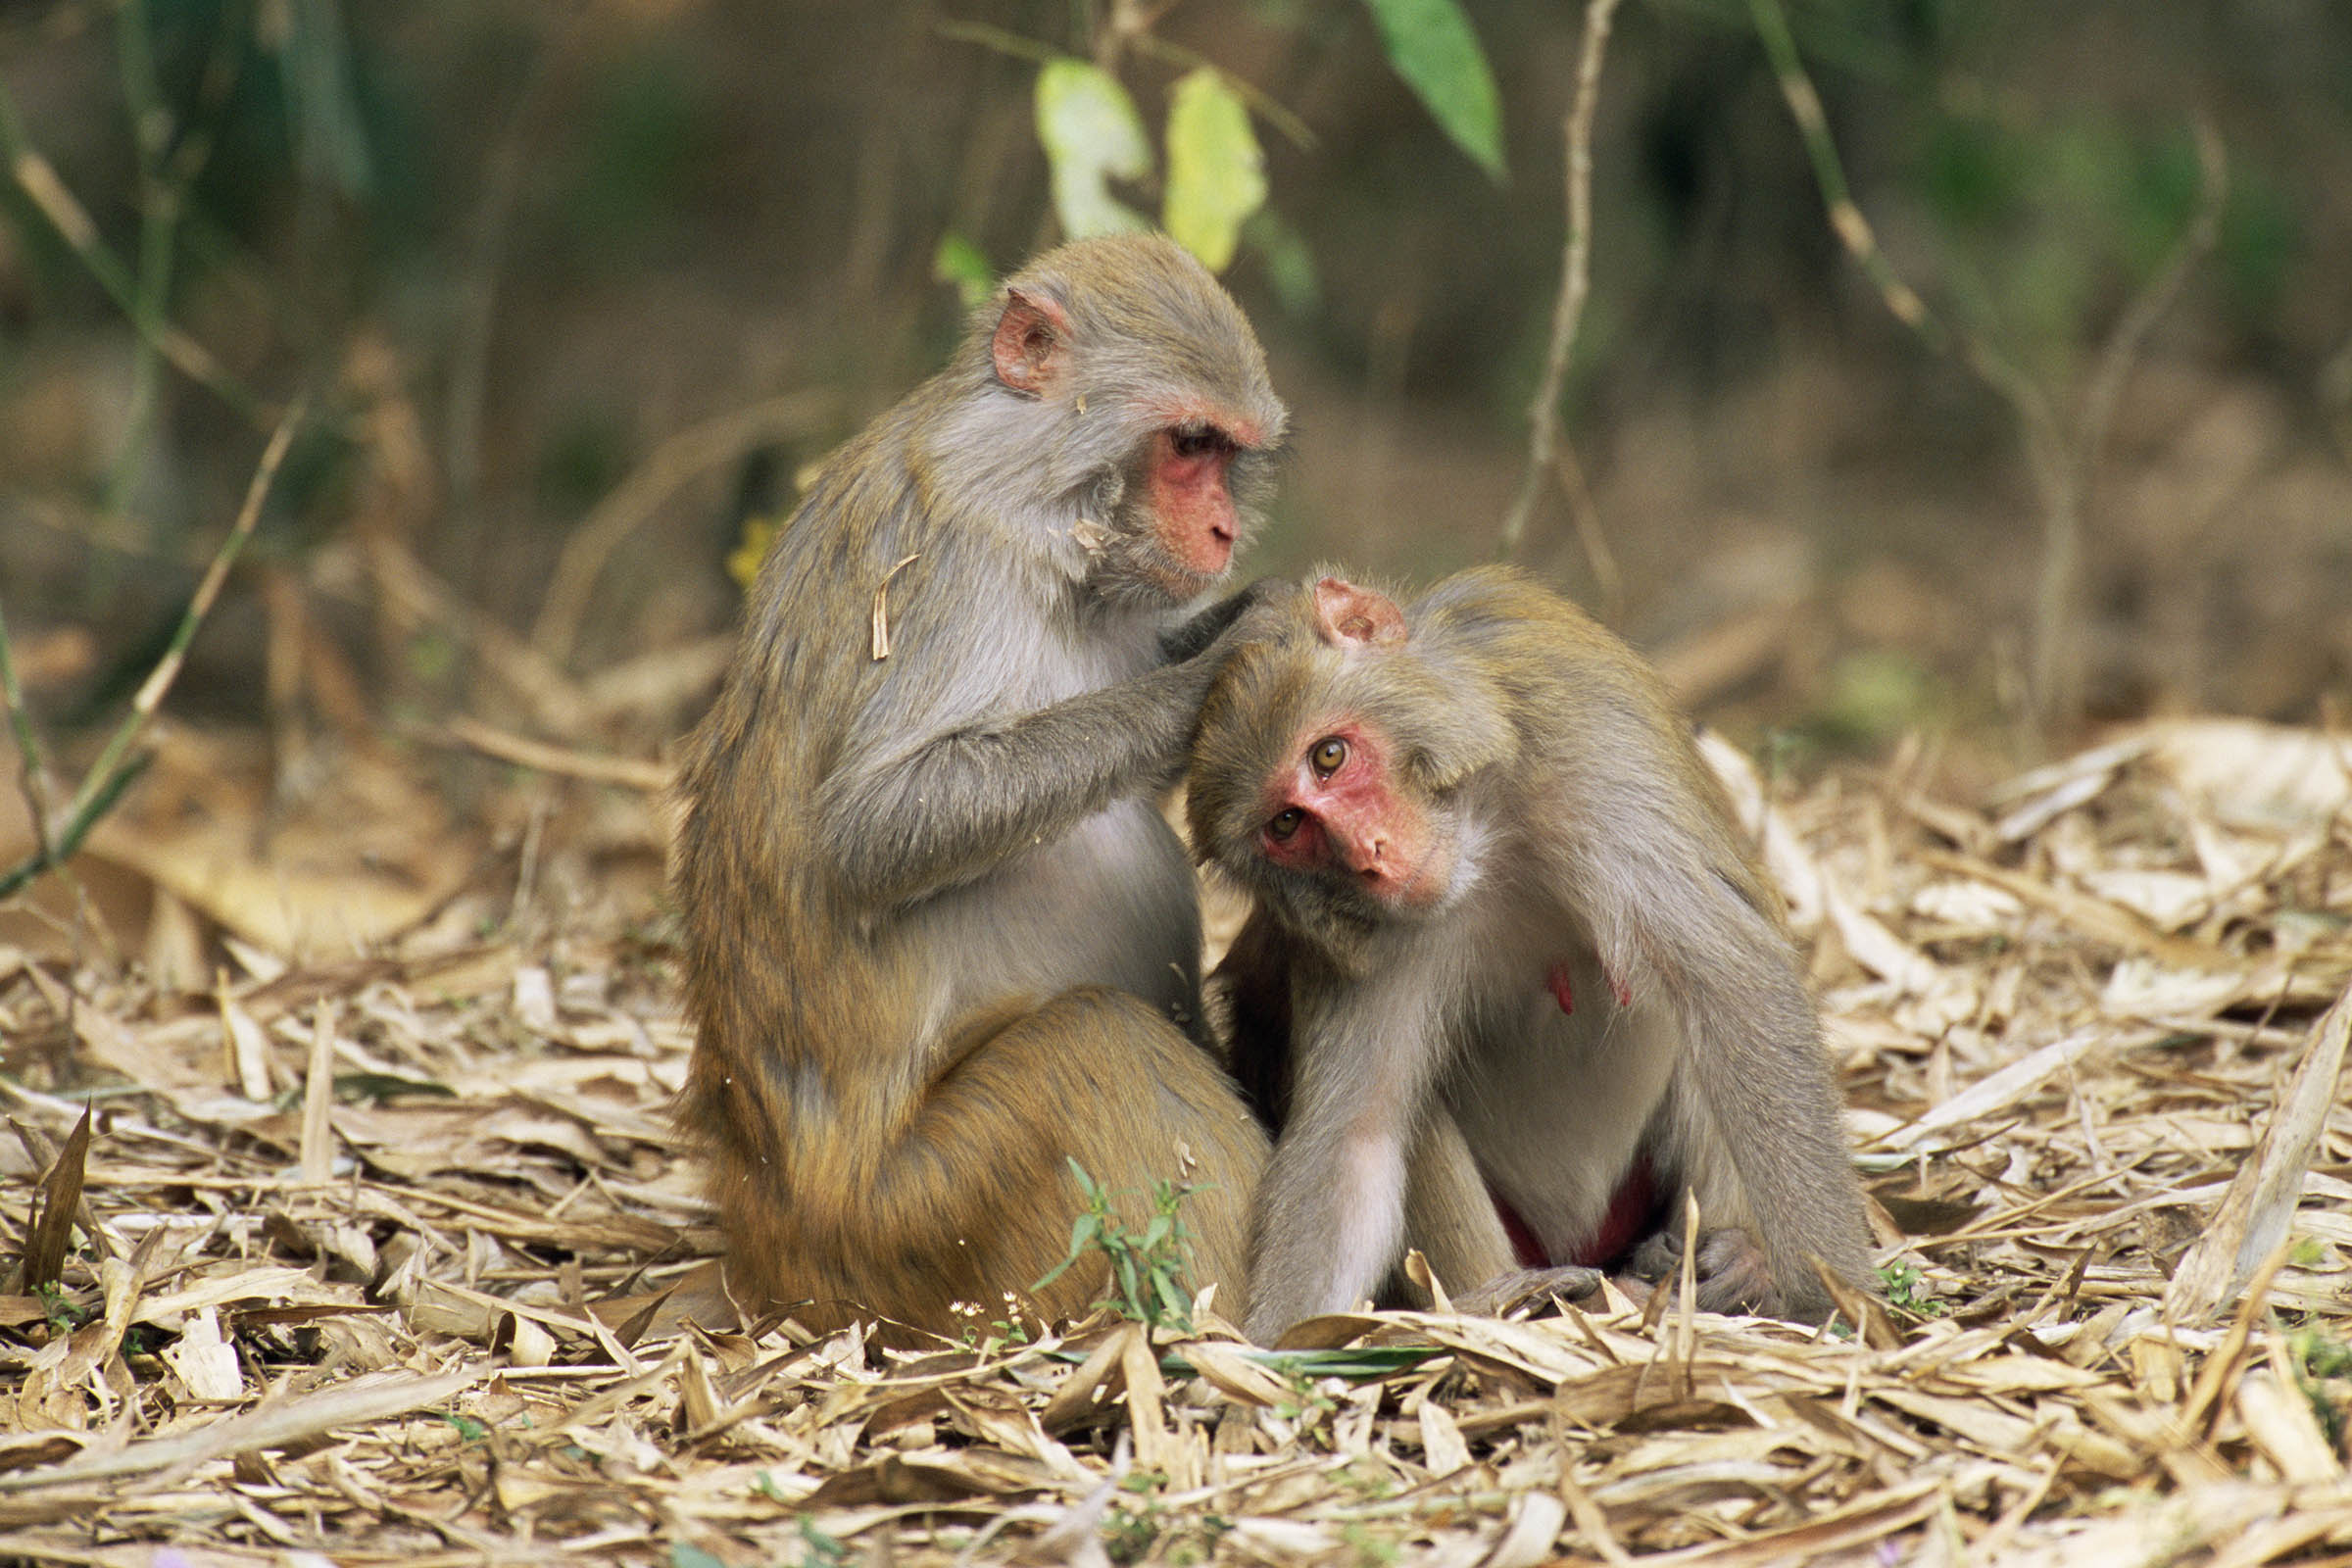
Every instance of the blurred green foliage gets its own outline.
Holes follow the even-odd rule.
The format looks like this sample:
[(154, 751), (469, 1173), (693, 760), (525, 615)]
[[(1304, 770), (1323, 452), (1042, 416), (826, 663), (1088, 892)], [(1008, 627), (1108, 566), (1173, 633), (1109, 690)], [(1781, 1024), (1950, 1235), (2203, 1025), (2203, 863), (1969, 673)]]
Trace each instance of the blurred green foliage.
[(564, 224), (587, 258), (606, 270), (633, 268), (679, 237), (687, 212), (711, 197), (699, 176), (712, 165), (716, 134), (713, 108), (706, 99), (707, 84), (688, 62), (658, 46), (610, 63), (591, 89), (583, 134), (569, 157), (561, 203)]
[(1222, 272), (1231, 263), (1245, 223), (1264, 203), (1267, 193), (1262, 155), (1241, 97), (1214, 70), (1200, 67), (1179, 80), (1172, 91), (1167, 122), (1168, 181), (1162, 220), (1171, 237), (1198, 256), (1210, 270)]
[[(779, 445), (789, 473), (935, 367), (998, 273), (1073, 227), (1062, 164), (1094, 158), (1096, 220), (1167, 222), (1224, 270), (1275, 352), (1298, 434), (1261, 564), (1279, 570), (1330, 553), (1415, 574), (1490, 554), (1494, 481), (1519, 455), (1561, 265), (1560, 136), (1583, 8), (1543, 0), (1181, 0), (1101, 72), (1091, 62), (1109, 0), (955, 0), (945, 8), (604, 0), (566, 11), (511, 0), (422, 10), (305, 0), (50, 0), (0, 14), (0, 83), (11, 124), (91, 220), (80, 251), (17, 181), (0, 180), (0, 467), (14, 490), (88, 509), (87, 548), (72, 553), (0, 504), (0, 564), (12, 593), (143, 626), (175, 604), (163, 558), (232, 514), (270, 406), (311, 391), (321, 427), (290, 461), (260, 545), (297, 552), (368, 519), (490, 612), (526, 623), (565, 532), (672, 431), (787, 388), (831, 388), (838, 405)], [(1860, 207), (1937, 314), (1998, 345), (2063, 403), (2130, 303), (2171, 257), (2199, 201), (2192, 111), (2228, 143), (2230, 193), (2216, 248), (2164, 319), (2147, 352), (2274, 400), (2277, 428), (2323, 445), (2352, 423), (2352, 361), (2341, 263), (2352, 220), (2352, 9), (2318, 0), (2088, 0), (2060, 8), (1970, 0), (1786, 0)], [(1563, 401), (1639, 615), (1671, 599), (1717, 519), (1760, 516), (1818, 535), (1833, 572), (1888, 553), (1930, 564), (2013, 560), (2030, 521), (2009, 409), (1885, 316), (1838, 245), (1741, 0), (1627, 0), (1600, 87), (1592, 291)], [(1822, 737), (1864, 746), (1970, 706), (1989, 659), (1845, 644), (1807, 669)], [(696, 573), (714, 583), (738, 531), (721, 473), (665, 505), (657, 576), (603, 590), (613, 639), (723, 625), (731, 602), (634, 609)], [(249, 407), (162, 364), (93, 275), (93, 254), (159, 294), (163, 317), (255, 395)], [(1090, 84), (1119, 128), (1039, 140), (1047, 74)], [(1852, 504), (1862, 471), (1886, 494), (1965, 495), (1947, 511)], [(1782, 423), (1720, 417), (1783, 376)], [(1547, 569), (1575, 571), (1564, 517), (1552, 516)], [(416, 471), (382, 463), (379, 431), (401, 427)], [(2247, 570), (2265, 595), (2292, 577)]]
[(1364, 0), (1376, 22), (1390, 61), (1451, 140), (1489, 175), (1500, 182), (1505, 172), (1500, 110), (1494, 74), (1468, 17), (1454, 0)]
[(1088, 62), (1062, 56), (1049, 61), (1039, 71), (1035, 94), (1037, 133), (1052, 170), (1054, 211), (1065, 235), (1080, 238), (1146, 228), (1149, 220), (1110, 192), (1109, 180), (1140, 181), (1153, 171), (1152, 151), (1144, 122), (1125, 87), (1111, 74)]

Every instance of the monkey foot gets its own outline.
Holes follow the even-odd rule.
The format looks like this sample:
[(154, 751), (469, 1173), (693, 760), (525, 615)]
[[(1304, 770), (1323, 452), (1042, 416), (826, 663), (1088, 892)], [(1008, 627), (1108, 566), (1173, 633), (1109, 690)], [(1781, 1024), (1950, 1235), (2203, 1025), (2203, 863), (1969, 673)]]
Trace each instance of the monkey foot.
[[(1765, 1253), (1747, 1232), (1737, 1227), (1701, 1232), (1695, 1263), (1696, 1306), (1702, 1310), (1727, 1313), (1746, 1312), (1778, 1317), (1783, 1311), (1782, 1298)], [(1634, 1281), (1670, 1289), (1683, 1264), (1683, 1237), (1679, 1230), (1661, 1229), (1635, 1247), (1626, 1268)], [(1647, 1292), (1636, 1292), (1638, 1299)]]
[(1502, 1316), (1524, 1305), (1554, 1297), (1574, 1300), (1598, 1291), (1602, 1276), (1598, 1270), (1579, 1265), (1508, 1270), (1453, 1300), (1457, 1310), (1476, 1315)]

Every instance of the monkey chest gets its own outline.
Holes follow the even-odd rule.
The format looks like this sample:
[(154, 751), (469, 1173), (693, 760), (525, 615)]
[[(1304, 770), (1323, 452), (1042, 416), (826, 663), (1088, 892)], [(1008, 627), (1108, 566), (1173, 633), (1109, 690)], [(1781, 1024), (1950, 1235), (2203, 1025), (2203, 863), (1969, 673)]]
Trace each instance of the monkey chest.
[(935, 898), (909, 920), (907, 934), (927, 956), (933, 1016), (947, 1019), (1016, 995), (1043, 1000), (1072, 987), (1100, 984), (1130, 992), (1168, 1010), (1190, 1010), (1198, 1001), (1199, 915), (1191, 868), (1181, 844), (1150, 802), (1129, 800), (1085, 819), (1065, 833), (1037, 843), (976, 882)]

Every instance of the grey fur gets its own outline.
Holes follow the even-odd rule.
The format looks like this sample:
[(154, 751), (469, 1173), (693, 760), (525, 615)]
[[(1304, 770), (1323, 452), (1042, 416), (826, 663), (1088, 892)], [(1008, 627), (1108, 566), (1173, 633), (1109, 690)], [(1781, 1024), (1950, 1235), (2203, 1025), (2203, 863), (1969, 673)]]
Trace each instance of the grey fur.
[[(1661, 686), (1637, 657), (1566, 603), (1511, 572), (1489, 568), (1450, 577), (1405, 605), (1402, 644), (1334, 648), (1319, 641), (1303, 592), (1279, 636), (1236, 653), (1204, 706), (1189, 783), (1195, 841), (1290, 940), (1238, 942), (1251, 965), (1283, 964), (1294, 1082), (1290, 1110), (1256, 1205), (1251, 1334), (1264, 1340), (1300, 1315), (1344, 1308), (1379, 1283), (1405, 1238), (1404, 1195), (1423, 1117), (1450, 1118), (1484, 1172), (1559, 1258), (1598, 1224), (1637, 1150), (1649, 1153), (1668, 1192), (1693, 1191), (1708, 1226), (1746, 1229), (1769, 1260), (1782, 1310), (1817, 1321), (1833, 1309), (1811, 1260), (1865, 1291), (1874, 1288), (1861, 1203), (1818, 1024), (1774, 903)], [(1295, 764), (1296, 747), (1341, 714), (1372, 722), (1396, 748), (1403, 786), (1427, 808), (1452, 854), (1451, 880), (1434, 908), (1413, 913), (1381, 905), (1346, 879), (1277, 868), (1255, 851), (1264, 779)], [(1568, 962), (1576, 1008), (1564, 1016), (1544, 985), (1549, 965)], [(1264, 974), (1235, 976), (1235, 998), (1267, 995)]]

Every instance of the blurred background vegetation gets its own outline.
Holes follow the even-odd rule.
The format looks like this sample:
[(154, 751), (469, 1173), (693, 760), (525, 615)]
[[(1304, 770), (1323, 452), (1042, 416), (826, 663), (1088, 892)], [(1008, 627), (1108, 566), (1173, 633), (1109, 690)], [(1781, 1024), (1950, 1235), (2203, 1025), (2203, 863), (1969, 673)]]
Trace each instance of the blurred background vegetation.
[[(1107, 8), (1077, 0), (14, 0), (0, 24), (0, 595), (29, 709), (66, 752), (99, 734), (155, 660), (225, 531), (278, 411), (302, 394), (312, 413), (170, 706), (183, 723), (263, 736), (278, 796), (362, 752), (425, 756), (461, 808), (467, 789), (446, 726), (463, 716), (558, 745), (651, 759), (696, 716), (723, 657), (746, 525), (789, 510), (797, 473), (939, 364), (959, 326), (958, 273), (1007, 270), (1059, 235), (1032, 98), (1043, 57), (1103, 58)], [(2009, 762), (2104, 719), (2211, 709), (2311, 722), (2352, 682), (2352, 6), (2315, 0), (1788, 0), (1788, 16), (1861, 213), (1954, 340), (1941, 346), (1897, 320), (1841, 244), (1742, 0), (1631, 0), (1617, 15), (1594, 128), (1592, 290), (1560, 406), (1603, 571), (1559, 485), (1546, 488), (1519, 555), (1658, 657), (1695, 707), (1747, 741), (1878, 758), (1922, 732)], [(1245, 569), (1287, 570), (1320, 560), (1414, 579), (1491, 557), (1516, 488), (1563, 257), (1562, 134), (1583, 18), (1579, 5), (1465, 0), (1498, 89), (1498, 172), (1484, 170), (1415, 98), (1360, 0), (1180, 0), (1110, 62), (1149, 124), (1202, 60), (1250, 91), (1270, 194), (1226, 275), (1263, 335), (1297, 430), (1267, 534)], [(2026, 692), (2047, 501), (2022, 404), (1971, 369), (1969, 349), (1997, 357), (2072, 439), (2105, 364), (2122, 379), (2082, 464), (2071, 703), (2034, 728)], [(2198, 124), (2227, 152), (2227, 198), (2200, 172)], [(1152, 175), (1121, 194), (1156, 213)], [(2183, 245), (2212, 199), (2210, 244)]]

